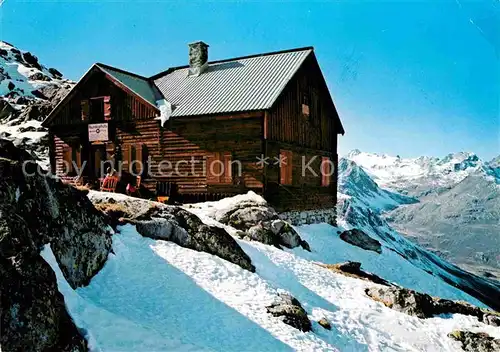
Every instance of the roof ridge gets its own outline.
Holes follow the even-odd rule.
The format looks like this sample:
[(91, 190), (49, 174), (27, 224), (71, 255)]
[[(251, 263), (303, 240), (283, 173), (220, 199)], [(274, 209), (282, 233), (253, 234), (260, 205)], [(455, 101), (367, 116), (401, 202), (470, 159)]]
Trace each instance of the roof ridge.
[[(211, 64), (220, 63), (233, 61), (242, 59), (246, 59), (265, 56), (280, 54), (301, 51), (310, 50), (314, 50), (314, 46), (307, 46), (303, 47), (281, 50), (276, 51), (254, 54), (248, 55), (219, 60), (209, 61), (206, 63)], [(166, 70), (160, 72), (148, 78), (150, 80), (154, 80), (170, 73), (179, 69), (188, 68), (190, 65), (182, 65), (180, 66), (171, 67)]]
[(109, 65), (97, 62), (94, 65), (100, 66), (106, 69), (109, 69), (114, 70), (121, 73), (126, 74), (145, 80), (149, 82), (150, 80), (150, 78), (137, 74), (133, 72), (128, 71)]

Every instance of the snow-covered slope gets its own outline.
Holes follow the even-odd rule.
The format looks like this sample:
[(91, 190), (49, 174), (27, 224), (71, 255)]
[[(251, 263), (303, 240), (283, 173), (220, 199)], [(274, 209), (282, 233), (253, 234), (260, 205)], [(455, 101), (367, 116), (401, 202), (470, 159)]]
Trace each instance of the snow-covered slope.
[(7, 42), (0, 41), (0, 137), (10, 139), (20, 146), (36, 155), (43, 165), (47, 166), (46, 130), (41, 126), (41, 122), (50, 111), (75, 83), (65, 79), (57, 69), (48, 68), (40, 63), (37, 57), (29, 52), (20, 50)]
[[(369, 298), (365, 293), (366, 288), (382, 286), (371, 282), (345, 276), (322, 267), (318, 263), (332, 264), (352, 260), (361, 261), (363, 268), (399, 285), (425, 292), (435, 296), (466, 301), (479, 306), (485, 306), (475, 298), (442, 280), (438, 274), (414, 264), (398, 253), (391, 241), (382, 238), (383, 248), (380, 254), (351, 245), (340, 239), (339, 232), (350, 225), (345, 221), (338, 227), (322, 224), (297, 227), (300, 236), (310, 244), (312, 252), (301, 249), (285, 250), (257, 242), (237, 239), (238, 243), (249, 256), (257, 271), (253, 273), (213, 255), (184, 248), (170, 242), (141, 237), (133, 225), (118, 226), (118, 233), (113, 236), (113, 251), (104, 267), (92, 280), (89, 286), (73, 290), (67, 284), (49, 247), (44, 248), (43, 256), (56, 272), (59, 288), (65, 298), (66, 305), (77, 326), (84, 330), (92, 351), (283, 351), (459, 351), (461, 345), (447, 336), (453, 330), (467, 330), (486, 333), (500, 339), (500, 328), (483, 324), (475, 318), (458, 314), (421, 319), (395, 311)], [(283, 292), (289, 292), (300, 301), (313, 324), (311, 332), (302, 332), (267, 313), (266, 308)], [(206, 223), (226, 228), (230, 234), (237, 230), (214, 220), (215, 214), (233, 201), (224, 200), (186, 209), (194, 212)], [(316, 322), (325, 317), (331, 324), (331, 330), (326, 330)], [(247, 197), (253, 201), (259, 197), (251, 193)], [(393, 243), (405, 243), (405, 239), (394, 239)]]

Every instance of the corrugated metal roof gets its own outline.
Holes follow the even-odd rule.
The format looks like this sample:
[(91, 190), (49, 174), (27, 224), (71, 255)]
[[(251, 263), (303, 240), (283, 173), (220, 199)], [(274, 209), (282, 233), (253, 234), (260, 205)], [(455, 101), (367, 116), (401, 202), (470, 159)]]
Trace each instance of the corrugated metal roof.
[(120, 70), (116, 70), (106, 65), (100, 64), (95, 64), (106, 73), (112, 76), (130, 89), (137, 94), (155, 106), (156, 106), (156, 95), (153, 87), (148, 79), (139, 77), (133, 74), (128, 74)]
[(312, 49), (306, 49), (231, 60), (220, 62), (209, 63), (208, 69), (197, 77), (188, 77), (188, 67), (177, 69), (153, 81), (169, 103), (173, 104), (175, 108), (171, 116), (184, 116), (266, 109), (270, 108), (279, 95), (306, 58), (312, 51)]

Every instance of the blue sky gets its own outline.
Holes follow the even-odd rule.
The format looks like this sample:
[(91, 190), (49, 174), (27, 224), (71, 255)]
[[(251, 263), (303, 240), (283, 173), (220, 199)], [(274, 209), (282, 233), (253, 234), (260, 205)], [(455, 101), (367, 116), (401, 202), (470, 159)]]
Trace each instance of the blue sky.
[(68, 77), (76, 80), (95, 62), (103, 62), (148, 76), (170, 67), (187, 63), (187, 43), (202, 39), (210, 45), (209, 56), (212, 60), (309, 45), (313, 45), (347, 133), (340, 140), (340, 154), (356, 148), (366, 151), (381, 152), (408, 157), (423, 155), (441, 156), (455, 151), (473, 151), (486, 160), (500, 153), (500, 2), (495, 0), (459, 1), (402, 1), (238, 2), (234, 1), (206, 2), (157, 1), (153, 2), (24, 2), (6, 0), (0, 8), (0, 38), (37, 55), (42, 63), (57, 68)]

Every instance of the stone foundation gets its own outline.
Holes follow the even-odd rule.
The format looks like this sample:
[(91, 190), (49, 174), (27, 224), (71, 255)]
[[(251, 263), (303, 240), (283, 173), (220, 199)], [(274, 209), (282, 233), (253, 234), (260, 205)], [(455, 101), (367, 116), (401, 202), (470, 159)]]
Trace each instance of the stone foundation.
[(302, 211), (292, 211), (280, 213), (280, 218), (288, 222), (293, 225), (298, 226), (307, 224), (326, 223), (336, 227), (336, 208), (329, 208), (327, 209), (321, 209)]

